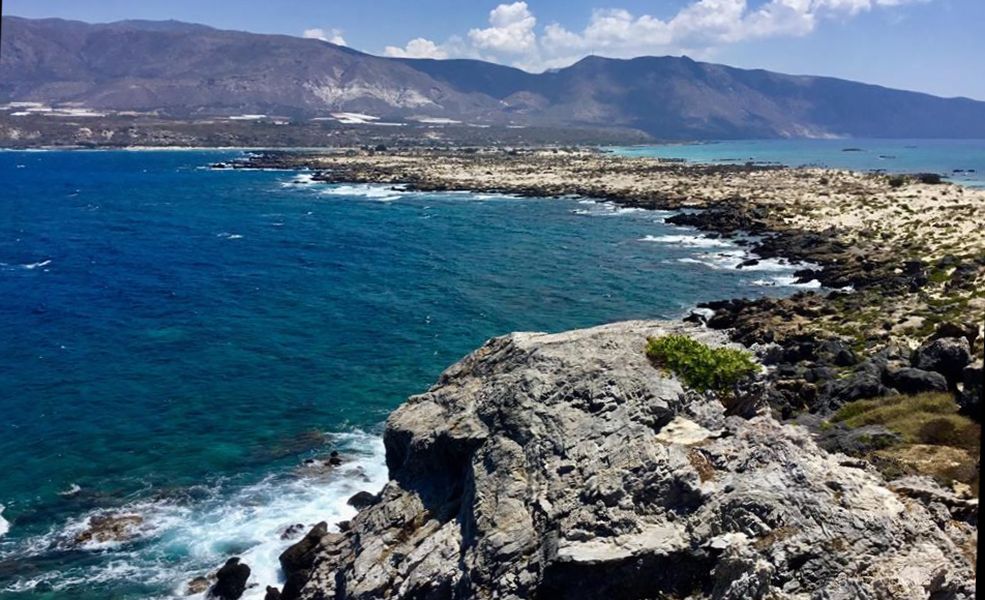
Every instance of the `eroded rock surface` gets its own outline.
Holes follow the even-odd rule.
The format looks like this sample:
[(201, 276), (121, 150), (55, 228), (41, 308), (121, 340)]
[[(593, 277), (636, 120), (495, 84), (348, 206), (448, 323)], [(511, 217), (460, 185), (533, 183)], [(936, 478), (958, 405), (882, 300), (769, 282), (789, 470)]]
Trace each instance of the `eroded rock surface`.
[(391, 479), (374, 504), (362, 510), (341, 533), (329, 533), (321, 524), (285, 562), (289, 582), (283, 599), (456, 598), (665, 598), (974, 598), (974, 528), (925, 501), (892, 490), (861, 462), (821, 451), (804, 429), (779, 423), (765, 414), (748, 419), (726, 415), (719, 402), (684, 392), (677, 380), (650, 366), (643, 352), (646, 336), (684, 331), (707, 343), (725, 343), (721, 334), (681, 324), (629, 322), (558, 334), (521, 333), (495, 339), (447, 370), (427, 393), (413, 397), (389, 418), (385, 439)]

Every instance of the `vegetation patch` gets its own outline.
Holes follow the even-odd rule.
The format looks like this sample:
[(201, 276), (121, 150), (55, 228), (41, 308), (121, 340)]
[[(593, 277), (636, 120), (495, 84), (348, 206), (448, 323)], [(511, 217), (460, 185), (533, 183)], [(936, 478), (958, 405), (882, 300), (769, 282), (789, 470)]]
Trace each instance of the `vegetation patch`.
[(971, 419), (958, 414), (958, 407), (951, 395), (946, 393), (926, 393), (910, 396), (891, 396), (848, 403), (836, 412), (830, 420), (852, 428), (870, 425), (881, 425), (900, 435), (905, 442), (892, 448), (880, 450), (870, 457), (877, 466), (885, 466), (900, 472), (890, 473), (880, 468), (888, 478), (914, 472), (933, 476), (944, 483), (958, 481), (970, 485), (973, 493), (978, 494), (977, 458), (979, 454), (981, 427)]
[(711, 391), (726, 393), (733, 391), (738, 384), (759, 372), (759, 367), (750, 353), (738, 349), (722, 347), (713, 348), (684, 335), (670, 335), (648, 339), (646, 354), (655, 365), (670, 371), (680, 378), (689, 388), (701, 391)]

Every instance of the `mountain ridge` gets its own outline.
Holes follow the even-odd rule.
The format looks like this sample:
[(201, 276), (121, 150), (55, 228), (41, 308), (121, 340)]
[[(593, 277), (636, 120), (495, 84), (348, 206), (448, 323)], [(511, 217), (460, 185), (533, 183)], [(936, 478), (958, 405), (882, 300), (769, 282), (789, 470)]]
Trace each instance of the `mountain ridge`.
[(0, 55), (0, 102), (70, 103), (98, 110), (150, 111), (177, 118), (253, 113), (310, 119), (336, 112), (360, 112), (383, 119), (444, 118), (473, 124), (554, 127), (621, 127), (641, 130), (656, 138), (681, 139), (810, 137), (985, 138), (985, 102), (961, 97), (947, 98), (828, 77), (783, 74), (759, 69), (743, 69), (671, 56), (622, 59), (588, 56), (565, 68), (537, 73), (472, 59), (416, 59), (381, 57), (322, 41), (275, 34), (255, 34), (175, 21), (120, 21), (103, 24), (3, 16)]

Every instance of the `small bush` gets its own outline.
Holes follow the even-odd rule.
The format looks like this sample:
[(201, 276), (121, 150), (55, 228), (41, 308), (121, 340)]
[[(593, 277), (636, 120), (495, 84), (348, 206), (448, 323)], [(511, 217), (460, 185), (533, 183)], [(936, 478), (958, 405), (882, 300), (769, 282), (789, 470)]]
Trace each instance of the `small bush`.
[(688, 387), (700, 391), (728, 392), (733, 390), (738, 383), (754, 375), (760, 370), (750, 353), (731, 348), (711, 348), (685, 335), (669, 335), (662, 337), (648, 339), (646, 354), (657, 366), (667, 369), (679, 377)]
[(892, 188), (899, 188), (903, 186), (906, 182), (906, 178), (902, 176), (897, 175), (895, 176), (891, 176), (888, 180), (889, 186)]

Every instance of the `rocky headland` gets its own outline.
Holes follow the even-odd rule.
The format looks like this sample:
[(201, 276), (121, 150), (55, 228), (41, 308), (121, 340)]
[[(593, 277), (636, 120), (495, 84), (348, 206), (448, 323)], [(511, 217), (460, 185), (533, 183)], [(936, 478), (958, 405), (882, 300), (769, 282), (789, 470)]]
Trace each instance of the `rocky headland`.
[(926, 478), (908, 477), (889, 484), (866, 462), (821, 450), (806, 429), (778, 423), (763, 404), (748, 403), (734, 415), (712, 394), (697, 394), (649, 362), (643, 350), (648, 337), (683, 333), (712, 346), (729, 343), (721, 333), (681, 323), (627, 322), (558, 334), (518, 333), (492, 340), (444, 372), (435, 386), (401, 406), (388, 419), (385, 438), (391, 481), (350, 523), (320, 525), (280, 557), (288, 582), (276, 596), (283, 599), (360, 598), (974, 598), (975, 501), (958, 498)]
[[(388, 419), (385, 436), (390, 481), (381, 492), (352, 498), (360, 512), (351, 522), (319, 524), (280, 557), (287, 583), (268, 589), (267, 599), (432, 598), (974, 598), (985, 275), (985, 193), (947, 184), (932, 175), (895, 176), (764, 165), (687, 165), (678, 162), (623, 158), (590, 151), (412, 150), (377, 149), (325, 153), (261, 153), (228, 167), (309, 169), (317, 181), (384, 184), (419, 190), (463, 190), (541, 196), (588, 196), (623, 205), (676, 211), (666, 220), (717, 235), (754, 234), (750, 249), (759, 258), (783, 257), (816, 265), (798, 274), (825, 287), (783, 299), (709, 301), (680, 323), (630, 322), (559, 334), (518, 333), (495, 339), (445, 371), (435, 386), (404, 404)], [(755, 353), (763, 371), (734, 395), (690, 389), (646, 357), (647, 338), (680, 333), (710, 346), (735, 345)]]

